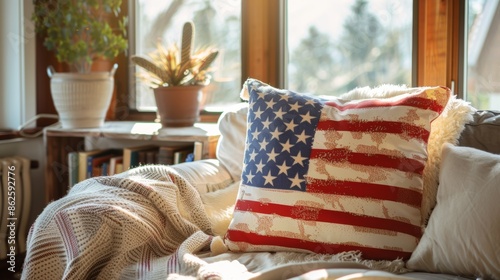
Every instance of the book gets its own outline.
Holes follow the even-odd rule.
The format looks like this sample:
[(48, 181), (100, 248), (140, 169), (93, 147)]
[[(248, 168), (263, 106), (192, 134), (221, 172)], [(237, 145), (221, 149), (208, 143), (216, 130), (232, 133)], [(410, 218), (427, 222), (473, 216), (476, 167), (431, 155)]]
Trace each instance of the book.
[(158, 161), (158, 150), (154, 150), (156, 151), (150, 151), (146, 152), (146, 163), (149, 164), (156, 164)]
[(139, 155), (141, 152), (154, 151), (158, 151), (158, 146), (146, 145), (144, 146), (127, 147), (123, 149), (123, 170), (127, 170), (131, 168), (137, 167), (142, 164), (143, 164), (147, 163), (143, 161), (142, 163), (140, 159), (139, 160)]
[(194, 144), (192, 143), (184, 148), (184, 149), (177, 151), (174, 155), (174, 164), (176, 164), (184, 162), (194, 161), (195, 159), (195, 154), (197, 147), (195, 142)]
[(99, 166), (99, 167), (113, 155), (115, 155), (122, 152), (120, 150), (112, 149), (107, 149), (101, 150), (97, 149), (97, 150), (84, 151), (78, 152), (78, 181), (82, 181), (93, 176), (99, 174), (96, 172), (94, 172), (94, 167)]
[[(122, 171), (118, 170), (118, 165), (123, 163), (123, 155), (119, 156), (115, 156), (110, 159), (109, 164), (109, 170), (108, 175), (112, 175), (117, 174), (121, 172)], [(121, 168), (123, 169), (123, 164)]]
[(89, 158), (100, 153), (103, 153), (103, 150), (92, 150), (88, 151), (84, 151), (78, 152), (78, 181), (82, 181), (86, 179), (87, 179), (88, 162)]
[(159, 151), (158, 149), (154, 149), (150, 150), (138, 151), (138, 159), (140, 164), (153, 164), (157, 163), (157, 159)]
[(188, 161), (189, 154), (190, 155), (194, 154), (193, 153), (192, 149), (187, 149), (185, 150), (181, 150), (174, 153), (174, 164), (177, 164)]
[(104, 162), (101, 167), (101, 176), (108, 176), (109, 172), (109, 162)]
[(116, 166), (115, 170), (115, 174), (118, 174), (123, 172), (123, 163), (117, 163)]
[(193, 161), (201, 160), (203, 157), (203, 143), (201, 142), (194, 142), (193, 155)]
[(68, 153), (68, 165), (69, 179), (68, 181), (70, 189), (73, 186), (77, 183), (78, 183), (79, 177), (78, 173), (79, 169), (78, 164), (79, 166), (78, 152), (74, 151)]
[(89, 156), (87, 164), (88, 164), (87, 174), (87, 178), (98, 176), (101, 176), (108, 173), (109, 172), (102, 170), (105, 168), (107, 169), (110, 159), (122, 153), (121, 150), (116, 150), (112, 149), (114, 150), (105, 150), (101, 153), (96, 155)]
[[(178, 145), (161, 146), (159, 149), (157, 162), (159, 163), (157, 164), (170, 165), (175, 164), (175, 155), (177, 152), (184, 151), (189, 150), (187, 151), (193, 152), (193, 145), (192, 143), (186, 144), (182, 143), (184, 144)], [(179, 154), (178, 157), (180, 156)]]

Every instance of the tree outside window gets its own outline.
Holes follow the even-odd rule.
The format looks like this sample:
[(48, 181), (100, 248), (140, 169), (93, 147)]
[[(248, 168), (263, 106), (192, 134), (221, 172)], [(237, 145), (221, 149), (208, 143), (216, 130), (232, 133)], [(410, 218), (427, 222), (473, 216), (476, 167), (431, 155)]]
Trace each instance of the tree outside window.
[[(323, 95), (339, 95), (356, 87), (367, 86), (374, 86), (390, 83), (411, 85), (412, 29), (412, 1), (370, 1), (364, 0), (338, 1), (316, 0), (306, 4), (317, 9), (303, 9), (304, 1), (296, 0), (288, 0), (288, 42), (290, 53), (288, 65), (288, 87), (298, 91), (307, 92)], [(307, 26), (307, 33), (301, 37), (299, 32), (303, 25)]]

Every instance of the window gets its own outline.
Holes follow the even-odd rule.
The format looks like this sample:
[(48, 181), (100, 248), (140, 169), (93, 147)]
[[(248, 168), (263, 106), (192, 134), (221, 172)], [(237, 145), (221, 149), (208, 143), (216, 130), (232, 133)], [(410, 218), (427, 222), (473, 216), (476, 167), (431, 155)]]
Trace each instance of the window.
[[(241, 0), (129, 0), (130, 11), (134, 11), (130, 25), (131, 40), (130, 47), (130, 54), (137, 54), (146, 55), (155, 49), (158, 42), (169, 45), (175, 43), (180, 44), (183, 23), (187, 21), (193, 21), (195, 28), (194, 47), (213, 46), (219, 49), (218, 57), (212, 66), (214, 70), (211, 82), (204, 90), (205, 98), (205, 110), (216, 110), (226, 104), (239, 102), (239, 92), (241, 88)], [(140, 83), (135, 76), (136, 68), (132, 67), (131, 79), (133, 92), (130, 106), (140, 111), (152, 111), (155, 107), (154, 97), (151, 89)]]
[(287, 0), (286, 5), (286, 38), (288, 54), (285, 77), (286, 86), (301, 92), (309, 92), (324, 95), (338, 95), (360, 86), (375, 86), (386, 83), (412, 85), (412, 46), (413, 0), (384, 0), (380, 1), (352, 0), (331, 1), (327, 0)]
[(498, 62), (500, 58), (500, 53), (497, 48), (500, 43), (500, 5), (498, 0), (469, 0), (467, 3), (466, 39), (467, 37), (467, 62), (466, 73), (465, 98), (475, 107), (479, 109), (500, 109), (500, 65)]
[(34, 28), (30, 21), (26, 20), (33, 10), (33, 5), (30, 1), (22, 5), (18, 1), (12, 2), (8, 1), (1, 4), (0, 15), (3, 20), (0, 36), (5, 39), (0, 43), (0, 58), (4, 66), (0, 72), (0, 82), (2, 86), (0, 93), (0, 129), (16, 129), (34, 116), (36, 112), (35, 95), (35, 59), (34, 55), (35, 45), (35, 37)]
[[(217, 3), (222, 0), (211, 1), (193, 0), (175, 0), (155, 1), (155, 4), (149, 4), (150, 0), (124, 0), (124, 10), (130, 12), (130, 30), (129, 37), (133, 38), (136, 23), (149, 21), (139, 19), (141, 3), (154, 6), (154, 10), (158, 11), (175, 2), (185, 8), (189, 7), (194, 11), (199, 10), (201, 4), (208, 4), (222, 11), (241, 13), (235, 16), (241, 23), (231, 20), (230, 47), (241, 46), (241, 56), (230, 60), (226, 56), (223, 61), (224, 69), (232, 75), (238, 75), (243, 78), (254, 77), (275, 86), (284, 87), (288, 86), (283, 76), (288, 70), (279, 71), (282, 67), (286, 68), (281, 55), (285, 41), (280, 35), (282, 21), (280, 21), (283, 10), (279, 7), (285, 3), (299, 0), (236, 0)], [(458, 97), (464, 98), (465, 87), (464, 76), (467, 65), (466, 57), (467, 51), (462, 48), (467, 28), (464, 23), (464, 8), (470, 1), (414, 0), (413, 5), (403, 12), (404, 18), (412, 14), (412, 53), (412, 86), (434, 86), (439, 85), (454, 88)], [(112, 109), (117, 110), (112, 118), (120, 120), (128, 119), (150, 121), (153, 113), (136, 113), (134, 108), (153, 106), (149, 97), (149, 105), (136, 97), (135, 85), (128, 87), (124, 84), (136, 82), (136, 78), (120, 71), (134, 67), (129, 66), (128, 60), (124, 58), (115, 77), (119, 85), (117, 103)], [(37, 113), (56, 113), (51, 101), (49, 79), (46, 73), (47, 66), (52, 65), (55, 60), (52, 53), (47, 52), (41, 43), (42, 38), (36, 37), (36, 101)], [(238, 94), (241, 88), (241, 79), (235, 78), (230, 82), (236, 85), (232, 91), (219, 91), (218, 94), (239, 102)], [(370, 5), (381, 2), (386, 4), (385, 0), (365, 1)], [(312, 5), (302, 12), (309, 15), (314, 6)], [(335, 9), (330, 12), (329, 18), (339, 15)], [(36, 124), (43, 126), (52, 123), (42, 120)], [(490, 27), (498, 32), (499, 24), (491, 24)], [(485, 42), (491, 46), (499, 44), (489, 42), (490, 36)], [(468, 99), (472, 100), (472, 90), (468, 90)], [(131, 43), (129, 54), (136, 53)], [(409, 52), (409, 47), (401, 47)], [(327, 2), (341, 2), (342, 0), (331, 1)], [(469, 88), (474, 84), (469, 81)], [(171, 30), (179, 30), (170, 26)], [(293, 50), (289, 46), (288, 53)], [(234, 70), (240, 67), (242, 71)], [(153, 38), (149, 41), (157, 42)], [(145, 93), (145, 100), (149, 93)], [(413, 12), (408, 11), (412, 8)]]
[[(325, 0), (287, 0), (279, 1), (286, 11), (286, 42), (285, 46), (287, 54), (284, 67), (264, 67), (266, 72), (275, 69), (284, 69), (285, 82), (274, 86), (288, 87), (299, 91), (330, 95), (337, 95), (357, 86), (374, 86), (385, 83), (412, 84), (412, 46), (413, 0), (386, 0), (380, 1), (352, 0), (333, 1)], [(182, 22), (189, 20), (193, 21), (196, 27), (195, 46), (213, 45), (218, 47), (221, 52), (216, 63), (212, 83), (206, 88), (207, 100), (206, 109), (218, 109), (224, 105), (240, 101), (238, 94), (241, 87), (241, 4), (251, 9), (243, 9), (247, 19), (269, 23), (264, 28), (273, 35), (272, 17), (269, 13), (277, 1), (219, 0), (215, 1), (201, 0), (180, 1), (146, 0), (131, 0), (131, 9), (134, 13), (135, 20), (130, 25), (133, 32), (130, 54), (147, 54), (153, 50), (159, 40), (167, 44), (180, 41)], [(265, 54), (260, 57), (248, 52), (247, 68), (261, 61), (265, 64), (273, 63), (273, 58), (270, 53), (275, 52), (273, 44), (256, 46), (259, 42), (255, 35), (269, 37), (263, 32), (256, 31), (243, 47), (264, 50)], [(131, 105), (140, 111), (154, 110), (155, 105), (152, 90), (132, 77), (135, 96)], [(250, 70), (244, 74), (272, 83)], [(335, 17), (331, 12), (336, 10)]]

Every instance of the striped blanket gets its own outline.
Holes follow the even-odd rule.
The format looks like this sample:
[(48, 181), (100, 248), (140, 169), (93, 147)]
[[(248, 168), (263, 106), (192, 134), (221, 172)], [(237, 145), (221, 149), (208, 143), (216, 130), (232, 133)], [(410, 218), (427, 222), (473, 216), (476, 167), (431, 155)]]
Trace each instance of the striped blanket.
[[(23, 271), (23, 279), (137, 279), (147, 274), (156, 258), (173, 254), (189, 236), (194, 241), (185, 246), (192, 251), (199, 251), (207, 248), (211, 239), (211, 226), (203, 208), (199, 194), (190, 183), (170, 168), (165, 166), (144, 166), (111, 177), (98, 177), (86, 180), (74, 186), (66, 196), (48, 205), (37, 219), (30, 231), (27, 244), (28, 248)], [(168, 262), (162, 264), (165, 273), (177, 272), (180, 268), (189, 273), (189, 268), (181, 268), (173, 256)], [(126, 275), (126, 267), (136, 265), (132, 275)], [(190, 244), (195, 244), (195, 248), (190, 248)]]

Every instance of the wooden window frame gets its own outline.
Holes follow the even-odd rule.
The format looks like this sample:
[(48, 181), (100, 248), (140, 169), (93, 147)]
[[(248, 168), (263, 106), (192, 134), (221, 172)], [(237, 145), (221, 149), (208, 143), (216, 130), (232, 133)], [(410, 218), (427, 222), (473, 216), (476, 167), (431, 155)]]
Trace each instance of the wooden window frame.
[[(414, 46), (413, 59), (414, 63), (413, 86), (429, 86), (440, 85), (454, 89), (454, 93), (462, 98), (464, 59), (464, 46), (463, 42), (465, 19), (465, 1), (453, 0), (414, 0), (414, 7), (415, 22), (414, 27)], [(284, 51), (285, 32), (279, 32), (284, 26), (284, 6), (287, 0), (242, 0), (242, 82), (248, 77), (254, 77), (274, 86), (284, 87)], [(129, 64), (126, 55), (121, 55), (116, 59), (120, 66), (115, 77), (117, 87), (115, 101), (108, 115), (108, 120), (128, 120), (151, 121), (156, 117), (154, 112), (139, 112), (128, 107), (129, 94), (128, 71)], [(53, 55), (44, 48), (42, 42), (43, 38), (37, 35), (36, 52), (36, 64), (37, 114), (48, 113), (56, 114), (50, 94), (50, 81), (46, 74), (47, 65), (54, 65), (58, 72), (66, 69), (55, 60)], [(206, 114), (202, 116), (202, 121), (215, 122), (220, 114)], [(54, 122), (51, 120), (40, 120), (37, 126), (45, 126)], [(122, 12), (128, 12), (127, 1), (123, 1), (124, 5)]]
[[(455, 94), (462, 97), (464, 60), (464, 47), (465, 1), (455, 0), (414, 0), (414, 41), (413, 56), (414, 68), (412, 80), (413, 86), (444, 86), (454, 89)], [(283, 35), (278, 32), (283, 26), (283, 13), (279, 8), (284, 5), (285, 0), (243, 0), (242, 10), (243, 32), (242, 45), (244, 57), (243, 62), (243, 77), (254, 77), (272, 85), (284, 87), (283, 75), (276, 70), (283, 66), (283, 59), (279, 51), (283, 45)]]
[(454, 0), (423, 0), (416, 1), (417, 13), (417, 21), (416, 44), (416, 86), (445, 86), (452, 89), (459, 98), (463, 98), (465, 55), (465, 44), (464, 40), (465, 32), (465, 17), (466, 1)]

